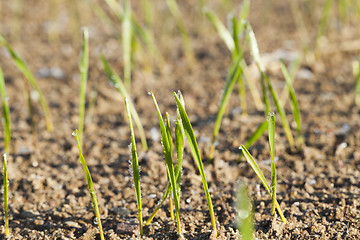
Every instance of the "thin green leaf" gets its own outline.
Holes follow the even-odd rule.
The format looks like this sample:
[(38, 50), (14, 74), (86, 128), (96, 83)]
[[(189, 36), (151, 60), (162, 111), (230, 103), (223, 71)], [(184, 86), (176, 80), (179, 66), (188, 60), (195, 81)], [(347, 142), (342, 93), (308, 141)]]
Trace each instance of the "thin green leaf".
[(79, 138), (81, 146), (82, 146), (83, 140), (83, 134), (84, 122), (85, 110), (86, 90), (88, 73), (89, 61), (89, 34), (87, 28), (83, 28), (83, 42), (80, 59), (80, 67), (79, 65), (81, 77), (80, 90), (80, 94), (79, 115), (79, 122), (78, 126), (79, 132)]
[(139, 168), (138, 157), (136, 147), (135, 135), (133, 127), (131, 115), (131, 111), (129, 106), (129, 102), (127, 98), (124, 98), (125, 102), (128, 120), (129, 120), (129, 124), (131, 133), (131, 147), (132, 167), (132, 171), (136, 195), (138, 212), (138, 216), (140, 227), (140, 235), (143, 235), (143, 229), (142, 210), (141, 195), (140, 176), (140, 172)]
[(270, 148), (271, 168), (271, 180), (272, 198), (272, 215), (276, 213), (275, 212), (276, 191), (277, 180), (275, 162), (275, 114), (270, 112), (267, 120), (268, 122), (268, 135)]
[(124, 84), (121, 80), (119, 76), (115, 73), (103, 55), (101, 55), (101, 59), (103, 64), (104, 70), (107, 77), (112, 84), (116, 89), (123, 97), (128, 99), (130, 110), (136, 126), (139, 131), (139, 133), (142, 144), (144, 150), (147, 151), (148, 147), (147, 145), (145, 133), (141, 122), (138, 114), (133, 104)]
[(9, 235), (9, 226), (8, 207), (8, 182), (7, 163), (7, 156), (6, 152), (3, 156), (3, 183), (4, 191), (3, 195), (4, 199), (4, 214), (5, 220), (4, 218), (5, 224), (5, 237), (7, 238)]
[(101, 239), (102, 240), (104, 240), (103, 231), (101, 221), (100, 214), (98, 206), (96, 194), (91, 175), (84, 158), (82, 153), (80, 141), (78, 134), (79, 133), (78, 130), (75, 130), (72, 135), (76, 137), (76, 139), (79, 151), (80, 159), (80, 161), (83, 167), (91, 198), (93, 207), (94, 209), (95, 216), (97, 220), (98, 224), (99, 231)]
[(238, 186), (237, 197), (236, 205), (237, 207), (237, 225), (240, 232), (243, 240), (251, 240), (253, 239), (252, 234), (253, 236), (254, 226), (253, 213), (251, 205), (249, 196), (247, 190), (245, 186), (240, 186), (239, 188)]
[(268, 122), (265, 120), (256, 130), (251, 136), (248, 140), (245, 145), (246, 148), (250, 148), (254, 142), (256, 142), (265, 131), (268, 127)]
[[(244, 155), (248, 162), (251, 166), (262, 183), (264, 187), (270, 196), (272, 197), (270, 186), (268, 184), (265, 178), (257, 164), (250, 153), (248, 151), (244, 145), (241, 145), (241, 149), (242, 149)], [(276, 208), (283, 222), (286, 223), (286, 220), (278, 203), (276, 199), (275, 202)]]
[(0, 93), (2, 98), (3, 104), (3, 116), (4, 120), (5, 136), (5, 152), (9, 154), (10, 152), (10, 143), (11, 137), (10, 118), (10, 111), (8, 103), (8, 99), (6, 94), (5, 83), (1, 67), (0, 69)]
[(217, 236), (216, 224), (214, 212), (212, 203), (206, 179), (202, 161), (194, 133), (189, 119), (183, 106), (182, 105), (180, 100), (176, 93), (174, 93), (174, 95), (181, 118), (185, 133), (188, 140), (191, 151), (196, 163), (201, 176), (202, 181), (204, 190), (208, 205), (211, 218), (211, 222), (214, 230), (214, 235)]
[(0, 33), (0, 45), (6, 48), (10, 54), (15, 64), (28, 80), (39, 96), (39, 100), (45, 115), (46, 124), (48, 132), (53, 130), (53, 126), (50, 111), (44, 96), (40, 88), (39, 87), (35, 78), (27, 66), (23, 59), (20, 58), (17, 54), (11, 47), (2, 35)]
[(301, 118), (300, 111), (298, 105), (298, 103), (295, 92), (290, 75), (287, 70), (283, 62), (281, 62), (281, 66), (282, 72), (285, 78), (291, 101), (293, 114), (297, 127), (298, 141), (298, 145), (300, 149), (303, 143), (302, 139), (301, 126)]

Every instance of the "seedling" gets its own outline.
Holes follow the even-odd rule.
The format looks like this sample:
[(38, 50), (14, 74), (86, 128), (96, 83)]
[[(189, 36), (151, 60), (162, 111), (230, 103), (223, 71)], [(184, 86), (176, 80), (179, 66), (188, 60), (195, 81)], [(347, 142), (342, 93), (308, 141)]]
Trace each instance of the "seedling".
[(98, 206), (96, 194), (91, 175), (84, 158), (82, 153), (80, 140), (79, 137), (79, 132), (80, 131), (76, 130), (71, 134), (76, 137), (76, 139), (79, 151), (79, 155), (80, 161), (83, 167), (91, 198), (92, 202), (92, 205), (94, 209), (95, 216), (97, 220), (98, 226), (99, 231), (101, 240), (104, 240), (103, 231), (101, 221), (100, 214)]
[(3, 156), (3, 178), (4, 196), (4, 206), (5, 224), (5, 237), (7, 238), (9, 235), (9, 227), (8, 208), (8, 184), (7, 165), (7, 156), (6, 152)]
[(270, 149), (271, 169), (271, 180), (272, 200), (272, 212), (271, 210), (272, 215), (275, 214), (276, 190), (277, 180), (275, 162), (275, 114), (273, 113), (269, 113), (269, 115), (267, 119), (268, 123), (268, 134)]
[(125, 104), (127, 113), (127, 117), (128, 117), (131, 134), (131, 146), (130, 144), (131, 151), (131, 155), (132, 161), (130, 162), (132, 166), (132, 176), (134, 181), (134, 185), (136, 194), (138, 213), (138, 216), (140, 228), (140, 235), (143, 235), (143, 226), (142, 213), (141, 194), (140, 177), (140, 173), (138, 161), (138, 157), (136, 147), (135, 135), (133, 127), (131, 113), (128, 100), (129, 99), (125, 98)]
[(0, 67), (0, 93), (2, 98), (3, 104), (3, 117), (4, 121), (5, 137), (5, 153), (9, 154), (10, 152), (10, 142), (11, 138), (10, 121), (10, 112), (8, 103), (8, 99), (6, 94), (4, 77), (3, 76), (2, 70)]
[(47, 103), (40, 88), (39, 87), (35, 78), (27, 66), (24, 60), (20, 58), (17, 54), (11, 47), (4, 37), (0, 34), (0, 46), (2, 46), (6, 48), (10, 54), (15, 64), (28, 80), (39, 96), (39, 100), (43, 110), (45, 114), (46, 125), (48, 131), (52, 131), (53, 127), (50, 111), (48, 107)]
[[(244, 155), (248, 162), (251, 166), (267, 191), (271, 198), (273, 197), (273, 193), (264, 176), (257, 164), (252, 156), (248, 151), (244, 145), (241, 145), (241, 148)], [(283, 222), (286, 223), (286, 220), (278, 203), (276, 199), (275, 200), (275, 206)]]
[(253, 239), (252, 235), (253, 235), (254, 228), (253, 217), (253, 212), (249, 196), (247, 190), (245, 186), (242, 185), (238, 187), (237, 194), (237, 199), (236, 203), (237, 211), (237, 226), (242, 236), (242, 240), (251, 240)]
[(83, 36), (83, 42), (80, 60), (80, 71), (81, 77), (80, 90), (80, 94), (79, 115), (79, 122), (78, 126), (79, 132), (79, 138), (81, 146), (82, 146), (84, 122), (85, 110), (86, 90), (88, 73), (89, 61), (89, 41), (88, 43), (89, 36), (87, 28), (83, 28), (82, 34)]
[(129, 108), (130, 108), (132, 116), (139, 131), (140, 136), (142, 144), (144, 150), (147, 151), (148, 147), (147, 145), (145, 133), (139, 117), (137, 112), (133, 104), (126, 88), (125, 85), (120, 78), (113, 70), (103, 55), (101, 55), (101, 58), (105, 72), (106, 75), (110, 82), (122, 96), (123, 97), (128, 99)]
[(182, 104), (179, 98), (176, 93), (172, 94), (174, 95), (177, 105), (182, 122), (184, 130), (193, 156), (196, 163), (201, 176), (202, 182), (209, 209), (209, 211), (214, 232), (214, 235), (217, 236), (216, 222), (213, 207), (212, 202), (208, 188), (208, 187), (202, 162), (200, 153), (195, 136), (190, 121)]

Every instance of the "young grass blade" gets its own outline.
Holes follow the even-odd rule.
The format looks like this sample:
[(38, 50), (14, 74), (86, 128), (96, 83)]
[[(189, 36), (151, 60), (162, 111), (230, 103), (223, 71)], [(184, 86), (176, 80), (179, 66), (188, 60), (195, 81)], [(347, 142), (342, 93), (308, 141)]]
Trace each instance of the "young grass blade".
[(281, 105), (278, 99), (279, 99), (277, 94), (274, 89), (267, 75), (263, 75), (265, 76), (265, 80), (268, 86), (268, 88), (272, 96), (274, 102), (276, 106), (278, 112), (281, 118), (281, 119), (285, 133), (286, 136), (290, 145), (290, 146), (294, 146), (294, 140), (285, 112), (284, 108)]
[(298, 102), (296, 97), (294, 87), (293, 87), (290, 75), (287, 70), (283, 62), (281, 62), (281, 66), (282, 72), (286, 80), (287, 86), (289, 93), (291, 101), (294, 119), (296, 123), (297, 127), (298, 141), (298, 147), (301, 149), (303, 143), (301, 131), (301, 122), (300, 111), (298, 106)]
[(211, 142), (211, 146), (209, 155), (209, 159), (211, 162), (214, 157), (215, 145), (216, 138), (219, 132), (223, 116), (224, 116), (226, 106), (228, 102), (235, 83), (242, 71), (241, 66), (240, 68), (239, 63), (242, 58), (242, 54), (239, 54), (238, 58), (237, 59), (232, 66), (227, 76), (225, 88), (223, 92), (222, 97), (220, 103), (220, 105), (215, 123), (214, 128), (213, 134)]
[(10, 152), (10, 142), (11, 138), (10, 121), (10, 112), (8, 103), (8, 99), (6, 94), (4, 77), (3, 76), (2, 70), (0, 67), (0, 93), (2, 98), (3, 104), (3, 116), (4, 120), (5, 136), (5, 153), (9, 154)]
[(229, 31), (217, 16), (209, 10), (207, 9), (204, 10), (205, 15), (208, 19), (214, 26), (218, 32), (219, 35), (225, 43), (227, 47), (233, 55), (235, 48), (234, 40), (230, 32)]
[(138, 114), (132, 102), (124, 84), (121, 80), (119, 76), (115, 73), (103, 55), (101, 55), (101, 59), (103, 64), (104, 70), (107, 77), (111, 83), (116, 89), (123, 97), (128, 99), (128, 102), (131, 112), (133, 118), (136, 126), (139, 131), (139, 133), (142, 144), (144, 150), (147, 151), (148, 147), (147, 145), (145, 133)]
[(237, 209), (237, 226), (242, 236), (242, 240), (252, 240), (253, 230), (254, 232), (253, 214), (249, 196), (247, 190), (245, 186), (239, 186), (238, 188), (237, 195), (237, 199), (236, 203)]
[(244, 75), (250, 91), (252, 95), (256, 109), (259, 110), (263, 110), (263, 104), (258, 90), (256, 86), (254, 77), (252, 76), (246, 63), (244, 59), (243, 58), (240, 62), (240, 65), (242, 69)]
[(80, 144), (82, 147), (83, 139), (84, 117), (85, 115), (85, 108), (86, 90), (88, 73), (89, 61), (89, 34), (87, 28), (83, 28), (82, 31), (83, 42), (80, 59), (80, 65), (79, 67), (81, 76), (80, 89), (80, 94), (79, 115), (79, 125), (78, 123), (79, 135)]
[(250, 146), (260, 138), (260, 137), (265, 131), (268, 127), (268, 122), (266, 119), (256, 130), (251, 136), (248, 140), (245, 145), (246, 148), (250, 148)]
[(271, 168), (271, 180), (272, 200), (272, 215), (275, 214), (275, 210), (276, 192), (276, 187), (277, 181), (275, 163), (275, 114), (270, 112), (267, 120), (268, 122), (268, 135), (270, 148)]
[(328, 23), (328, 20), (332, 4), (333, 0), (326, 0), (323, 6), (322, 12), (317, 33), (315, 42), (316, 46), (315, 50), (317, 53), (319, 45), (318, 47), (320, 37), (324, 36), (325, 34)]
[(7, 156), (6, 152), (3, 156), (3, 178), (4, 196), (4, 206), (5, 224), (5, 237), (7, 238), (9, 235), (9, 227), (8, 208), (8, 183), (7, 164)]
[(243, 74), (239, 74), (238, 79), (238, 85), (240, 101), (241, 111), (242, 109), (242, 114), (245, 116), (247, 116), (247, 109), (246, 96), (246, 92), (244, 80), (244, 76)]
[[(173, 140), (171, 134), (170, 122), (169, 115), (166, 111), (166, 125), (165, 123), (166, 133), (168, 138), (170, 149), (171, 155), (173, 151)], [(172, 220), (174, 220), (173, 208), (173, 204), (172, 200), (173, 198), (171, 194), (170, 194), (169, 198), (169, 202), (170, 214)], [(167, 174), (169, 183), (171, 181), (170, 179), (169, 172), (168, 170)]]
[(130, 1), (126, 0), (124, 2), (124, 12), (123, 16), (124, 16), (122, 23), (123, 48), (124, 68), (124, 79), (125, 85), (128, 91), (130, 91), (131, 79), (131, 57), (132, 51), (131, 47), (132, 43), (131, 38), (132, 40), (132, 32), (133, 32), (131, 24), (131, 8)]
[(216, 224), (214, 212), (212, 202), (208, 188), (208, 185), (206, 179), (202, 161), (196, 140), (190, 121), (180, 100), (176, 93), (174, 93), (174, 96), (176, 100), (177, 106), (178, 107), (185, 133), (189, 143), (190, 148), (192, 152), (194, 158), (199, 170), (201, 177), (205, 194), (207, 201), (211, 218), (211, 222), (214, 230), (214, 235), (217, 236)]
[(11, 47), (2, 35), (0, 33), (0, 46), (2, 46), (6, 48), (10, 54), (14, 62), (18, 68), (24, 75), (28, 80), (39, 96), (39, 100), (45, 114), (46, 125), (48, 131), (52, 131), (53, 130), (53, 126), (50, 111), (48, 107), (47, 103), (43, 94), (37, 83), (35, 78), (27, 66), (23, 59), (20, 58), (17, 54)]
[(237, 26), (238, 28), (237, 32), (239, 33), (237, 34), (242, 34), (242, 33), (244, 29), (244, 24), (243, 26), (242, 21), (247, 19), (249, 14), (250, 6), (250, 0), (244, 0), (242, 4), (241, 10), (239, 14)]
[(189, 64), (193, 64), (196, 63), (193, 51), (191, 44), (190, 38), (185, 25), (182, 14), (181, 13), (177, 3), (176, 0), (166, 0), (169, 9), (175, 20), (181, 35), (184, 44), (185, 54)]
[(178, 233), (181, 234), (181, 225), (179, 213), (179, 209), (180, 209), (179, 205), (180, 201), (179, 202), (176, 186), (176, 179), (174, 171), (174, 168), (172, 160), (172, 147), (170, 147), (170, 143), (163, 119), (159, 108), (157, 102), (153, 93), (151, 92), (152, 97), (157, 110), (159, 120), (161, 136), (164, 153), (167, 167), (167, 169), (170, 179), (171, 188), (173, 195), (175, 204), (176, 218), (177, 225), (178, 229)]
[[(293, 61), (289, 67), (289, 69), (288, 74), (290, 78), (289, 79), (292, 86), (293, 81), (294, 83), (295, 76), (297, 72), (301, 65), (302, 59), (302, 58), (300, 55), (294, 62)], [(285, 106), (287, 99), (289, 95), (289, 91), (288, 87), (284, 87), (284, 88), (281, 94), (280, 101), (281, 106)], [(282, 60), (281, 62), (283, 62)]]
[[(264, 187), (270, 196), (272, 197), (270, 186), (268, 184), (263, 174), (255, 161), (244, 145), (241, 145), (241, 148), (244, 155), (248, 162), (251, 166), (262, 183)], [(286, 223), (286, 220), (279, 205), (276, 199), (275, 202), (276, 208), (283, 222)]]
[(93, 207), (94, 209), (95, 216), (97, 220), (98, 224), (99, 231), (101, 240), (104, 240), (103, 232), (102, 227), (99, 209), (98, 206), (97, 199), (94, 186), (93, 183), (90, 173), (82, 153), (79, 136), (78, 135), (78, 130), (75, 130), (72, 135), (76, 137), (76, 139), (79, 151), (80, 159), (80, 161), (83, 167), (91, 198)]
[(140, 235), (143, 235), (143, 228), (142, 211), (141, 196), (140, 177), (137, 151), (136, 150), (136, 146), (135, 135), (132, 122), (131, 113), (128, 100), (129, 99), (125, 98), (125, 102), (128, 120), (129, 120), (129, 124), (131, 133), (131, 146), (132, 166), (132, 170), (135, 189), (137, 201), (138, 215), (139, 222), (140, 226)]

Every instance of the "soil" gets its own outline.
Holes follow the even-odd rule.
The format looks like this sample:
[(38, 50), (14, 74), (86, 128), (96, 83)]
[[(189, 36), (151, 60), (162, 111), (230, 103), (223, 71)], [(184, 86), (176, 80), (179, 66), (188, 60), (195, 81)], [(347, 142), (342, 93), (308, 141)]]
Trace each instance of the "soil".
[[(303, 62), (294, 83), (301, 111), (304, 146), (301, 152), (290, 147), (284, 134), (278, 114), (276, 129), (276, 147), (278, 183), (277, 198), (288, 222), (284, 225), (279, 217), (271, 215), (271, 200), (250, 166), (240, 156), (239, 148), (265, 119), (263, 111), (256, 108), (250, 94), (247, 94), (248, 116), (243, 116), (236, 91), (232, 94), (227, 114), (223, 120), (213, 163), (208, 162), (210, 141), (227, 70), (231, 62), (231, 55), (213, 28), (205, 19), (195, 1), (182, 1), (180, 7), (189, 30), (197, 64), (190, 67), (185, 58), (180, 35), (164, 1), (153, 1), (154, 36), (166, 62), (162, 65), (148, 53), (142, 44), (135, 56), (131, 94), (147, 135), (149, 150), (145, 153), (138, 143), (141, 172), (144, 220), (148, 218), (165, 189), (167, 182), (164, 158), (160, 141), (156, 110), (147, 91), (154, 91), (162, 112), (168, 111), (174, 120), (176, 105), (171, 92), (181, 90), (184, 96), (187, 110), (197, 138), (205, 166), (205, 172), (213, 201), (219, 234), (218, 239), (241, 239), (235, 224), (237, 184), (246, 184), (254, 206), (255, 234), (256, 239), (359, 239), (360, 211), (360, 147), (359, 142), (360, 108), (354, 104), (354, 80), (351, 63), (359, 56), (359, 46), (345, 49), (338, 47), (357, 39), (359, 33), (353, 18), (344, 24), (336, 20), (337, 13), (333, 11), (324, 45), (328, 48), (314, 61)], [(144, 229), (144, 237), (139, 235), (135, 194), (128, 169), (130, 134), (122, 98), (107, 82), (98, 54), (102, 51), (121, 77), (123, 68), (121, 43), (117, 38), (121, 30), (121, 24), (115, 25), (117, 32), (96, 17), (87, 1), (76, 1), (81, 15), (71, 14), (72, 1), (62, 1), (56, 15), (50, 12), (50, 1), (29, 0), (23, 1), (0, 1), (0, 30), (36, 75), (40, 86), (49, 104), (55, 128), (53, 132), (47, 132), (43, 115), (35, 93), (31, 94), (34, 103), (36, 127), (34, 133), (31, 126), (26, 97), (26, 86), (23, 75), (18, 71), (6, 51), (0, 50), (0, 64), (4, 73), (11, 112), (12, 148), (8, 163), (9, 180), (10, 230), (12, 239), (100, 239), (94, 219), (90, 198), (75, 140), (71, 133), (78, 125), (80, 29), (76, 26), (87, 25), (90, 32), (90, 65), (87, 98), (89, 103), (92, 89), (97, 88), (96, 102), (85, 128), (83, 152), (92, 175), (98, 199), (106, 239), (178, 239), (178, 234), (168, 211), (169, 207), (167, 201), (151, 224)], [(293, 53), (301, 51), (301, 44), (288, 2), (278, 0), (266, 1), (252, 0), (249, 20), (258, 39), (261, 55), (267, 56), (266, 67), (276, 90), (279, 94), (285, 85), (278, 63), (279, 51), (291, 64)], [(184, 239), (211, 239), (212, 228), (200, 177), (189, 150), (186, 149), (183, 167), (181, 209)], [(249, 149), (267, 178), (270, 179), (269, 148), (266, 134)], [(305, 1), (300, 1), (311, 39), (316, 35), (317, 21), (320, 17), (322, 1)], [(225, 21), (227, 12), (238, 13), (239, 3), (222, 4), (218, 1), (209, 1), (209, 7)], [(49, 42), (48, 31), (53, 16), (59, 22), (59, 38)], [(141, 3), (133, 2), (134, 14), (143, 23), (143, 9)], [(286, 112), (296, 136), (291, 110), (287, 103)], [(112, 19), (116, 20), (102, 0), (101, 5)], [(245, 54), (248, 65), (253, 63), (247, 49)], [(21, 11), (14, 10), (15, 2), (22, 4)]]

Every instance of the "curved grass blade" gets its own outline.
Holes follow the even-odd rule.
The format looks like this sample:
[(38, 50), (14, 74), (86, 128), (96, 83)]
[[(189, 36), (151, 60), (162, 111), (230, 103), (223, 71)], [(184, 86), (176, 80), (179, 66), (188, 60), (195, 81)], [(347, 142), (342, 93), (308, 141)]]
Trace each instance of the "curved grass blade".
[(252, 95), (256, 109), (259, 110), (263, 110), (263, 104), (258, 90), (256, 86), (254, 76), (253, 78), (246, 63), (244, 59), (243, 58), (240, 62), (240, 65), (241, 67), (250, 91)]
[(130, 110), (136, 126), (139, 131), (139, 133), (142, 144), (144, 150), (147, 151), (148, 147), (147, 145), (145, 133), (138, 114), (132, 102), (124, 84), (121, 80), (119, 76), (115, 73), (103, 55), (101, 53), (101, 60), (103, 64), (104, 70), (107, 77), (112, 84), (116, 89), (123, 97), (128, 99), (128, 102)]
[(250, 148), (251, 145), (259, 139), (261, 135), (265, 132), (266, 129), (268, 129), (268, 122), (266, 119), (256, 130), (251, 136), (248, 140), (245, 145), (246, 148)]
[[(288, 73), (291, 85), (294, 81), (296, 73), (300, 67), (302, 59), (300, 56), (290, 65)], [(284, 87), (284, 88), (281, 94), (280, 101), (281, 105), (284, 106), (285, 106), (287, 99), (289, 95), (289, 91), (288, 87)], [(281, 62), (283, 62), (282, 60)]]
[(80, 161), (83, 167), (91, 198), (93, 207), (94, 209), (95, 216), (97, 220), (98, 224), (99, 231), (101, 240), (104, 240), (103, 232), (102, 227), (99, 209), (98, 206), (96, 194), (91, 175), (84, 158), (82, 153), (79, 136), (78, 135), (78, 130), (75, 130), (72, 135), (76, 137), (76, 139), (79, 151), (80, 159)]
[[(172, 154), (173, 150), (173, 140), (171, 134), (170, 122), (169, 115), (166, 111), (166, 125), (165, 123), (166, 132), (168, 139), (170, 147), (170, 151)], [(171, 219), (174, 220), (173, 205), (173, 200), (172, 202), (173, 197), (170, 193), (169, 200), (169, 207)], [(169, 172), (167, 172), (168, 179), (169, 183), (171, 181), (170, 179)]]
[[(248, 151), (244, 145), (241, 145), (241, 150), (242, 148), (243, 153), (246, 158), (248, 162), (251, 166), (262, 183), (264, 187), (270, 196), (272, 197), (271, 190), (271, 189), (266, 180), (263, 174), (255, 161), (252, 156)], [(275, 205), (278, 212), (283, 222), (286, 223), (286, 220), (279, 205), (276, 199), (275, 201)]]
[(287, 86), (289, 93), (291, 101), (294, 119), (296, 123), (297, 127), (298, 141), (298, 146), (301, 150), (303, 143), (301, 129), (301, 118), (300, 111), (298, 105), (298, 103), (295, 92), (294, 87), (293, 87), (290, 75), (287, 70), (283, 62), (281, 62), (281, 69), (284, 76), (286, 80)]
[(217, 233), (215, 217), (212, 202), (208, 188), (202, 161), (196, 140), (190, 121), (180, 100), (176, 93), (174, 93), (174, 96), (176, 100), (177, 106), (178, 107), (185, 133), (189, 143), (190, 148), (192, 152), (194, 158), (199, 170), (201, 177), (205, 194), (209, 209), (209, 212), (211, 217), (211, 221), (214, 231), (214, 235), (217, 236)]
[(131, 50), (132, 42), (132, 31), (133, 33), (131, 22), (131, 6), (130, 1), (126, 0), (124, 2), (124, 11), (122, 25), (122, 33), (123, 39), (122, 43), (123, 47), (124, 71), (124, 79), (125, 85), (128, 91), (130, 91), (131, 81), (131, 62), (132, 48)]
[(138, 154), (137, 156), (136, 146), (135, 135), (132, 122), (131, 113), (128, 100), (129, 99), (125, 98), (125, 102), (128, 120), (129, 120), (129, 124), (131, 133), (131, 146), (132, 166), (132, 170), (135, 189), (137, 201), (138, 215), (139, 222), (140, 226), (140, 235), (143, 235), (143, 228), (142, 211), (141, 196), (140, 175), (138, 160)]
[(213, 134), (211, 142), (211, 146), (209, 155), (209, 159), (211, 162), (214, 157), (215, 145), (216, 138), (219, 132), (222, 120), (225, 112), (226, 106), (228, 102), (235, 83), (242, 71), (241, 67), (240, 67), (239, 63), (242, 58), (242, 54), (239, 54), (238, 58), (237, 59), (231, 67), (231, 68), (227, 76), (225, 88), (223, 92), (217, 116), (214, 127)]
[(8, 182), (7, 163), (7, 156), (6, 152), (3, 156), (3, 178), (4, 196), (4, 203), (5, 227), (5, 237), (7, 238), (9, 235), (9, 227), (8, 208)]
[(17, 54), (11, 47), (4, 37), (0, 34), (0, 45), (6, 48), (10, 54), (14, 62), (17, 67), (24, 75), (38, 94), (40, 103), (45, 114), (45, 119), (48, 132), (53, 130), (53, 125), (49, 108), (44, 96), (40, 88), (39, 87), (35, 78), (27, 66), (24, 60), (20, 58)]
[(242, 240), (252, 240), (253, 231), (254, 231), (253, 213), (251, 205), (249, 196), (247, 190), (245, 186), (239, 186), (237, 192), (237, 199), (236, 203), (237, 209), (237, 226), (242, 236)]
[(173, 195), (175, 204), (176, 218), (178, 233), (181, 234), (181, 225), (179, 212), (180, 208), (179, 206), (180, 200), (179, 202), (176, 186), (176, 181), (172, 159), (172, 147), (170, 146), (170, 142), (168, 138), (168, 136), (162, 116), (156, 100), (154, 94), (151, 92), (152, 97), (157, 110), (159, 120), (161, 136), (164, 153), (167, 167), (167, 169), (170, 179), (171, 188)]
[(0, 93), (2, 98), (3, 104), (3, 116), (4, 120), (5, 136), (5, 153), (9, 154), (10, 152), (10, 142), (11, 138), (10, 119), (10, 112), (8, 103), (8, 99), (6, 94), (4, 77), (3, 76), (2, 70), (0, 67)]
[(275, 114), (270, 112), (267, 120), (268, 122), (268, 135), (270, 148), (271, 168), (271, 180), (272, 200), (272, 212), (271, 210), (272, 215), (275, 214), (275, 210), (276, 192), (276, 188), (277, 180), (275, 162)]
[(83, 38), (83, 42), (80, 59), (80, 65), (79, 67), (81, 76), (80, 91), (79, 115), (79, 122), (78, 126), (79, 134), (80, 145), (82, 146), (83, 140), (84, 117), (85, 115), (85, 108), (86, 90), (88, 74), (89, 60), (89, 34), (87, 28), (83, 28), (82, 31)]

